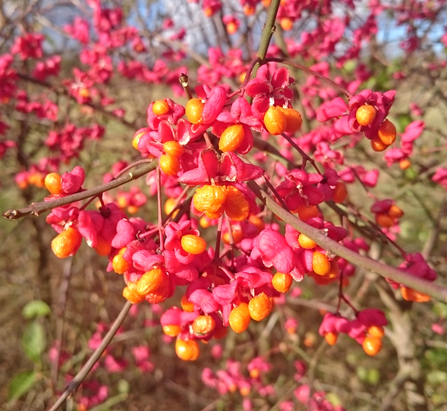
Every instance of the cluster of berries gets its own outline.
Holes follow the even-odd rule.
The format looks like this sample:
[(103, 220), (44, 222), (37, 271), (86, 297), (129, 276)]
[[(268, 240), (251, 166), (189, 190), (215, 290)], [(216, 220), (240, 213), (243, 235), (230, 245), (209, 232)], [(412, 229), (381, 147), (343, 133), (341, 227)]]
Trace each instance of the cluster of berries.
[[(223, 337), (229, 328), (238, 333), (245, 331), (252, 320), (261, 321), (273, 310), (274, 299), (291, 288), (294, 280), (301, 281), (306, 275), (323, 285), (342, 279), (341, 270), (352, 271), (346, 261), (327, 252), (309, 237), (286, 224), (284, 237), (276, 224), (266, 224), (254, 194), (245, 183), (264, 177), (265, 169), (244, 161), (242, 155), (250, 152), (254, 145), (253, 133), (292, 136), (301, 128), (302, 117), (291, 105), (293, 80), (285, 68), (277, 69), (271, 76), (265, 64), (239, 93), (230, 94), (225, 86), (208, 87), (199, 85), (195, 90), (198, 97), (189, 99), (185, 107), (169, 99), (155, 101), (148, 107), (147, 116), (148, 127), (136, 131), (132, 144), (145, 158), (157, 159), (160, 173), (156, 174), (168, 198), (164, 207), (168, 216), (164, 224), (153, 225), (138, 218), (129, 218), (114, 204), (102, 204), (99, 211), (86, 211), (73, 205), (55, 208), (47, 220), (59, 233), (52, 245), (55, 254), (60, 258), (75, 254), (83, 238), (101, 255), (108, 255), (109, 269), (123, 275), (126, 284), (122, 295), (133, 304), (142, 302), (159, 303), (172, 296), (177, 286), (187, 286), (181, 309), (176, 307), (167, 310), (161, 318), (164, 333), (176, 339), (176, 355), (185, 360), (196, 360), (200, 351), (198, 342)], [(308, 173), (302, 167), (283, 172), (274, 189), (278, 201), (285, 205), (302, 220), (337, 242), (346, 241), (347, 230), (324, 220), (320, 206), (325, 201), (344, 202), (348, 196), (346, 186), (334, 168), (327, 167), (324, 173)], [(384, 118), (394, 96), (368, 92), (351, 99), (350, 105), (356, 126), (369, 132), (375, 127), (383, 144), (391, 144), (392, 129)], [(346, 333), (361, 342), (368, 353), (378, 352), (378, 329), (387, 323), (385, 319), (370, 321), (368, 316), (359, 314)], [(44, 182), (54, 198), (81, 191), (84, 178), (83, 170), (79, 167), (61, 176), (51, 172)], [(404, 214), (389, 199), (374, 205), (378, 225), (386, 227)], [(209, 247), (197, 229), (198, 225), (204, 228), (219, 225), (224, 249)], [(336, 315), (335, 327), (325, 320), (320, 331), (330, 343), (334, 343), (338, 332), (345, 332), (347, 320), (341, 326)], [(189, 210), (181, 206), (185, 186), (196, 187)], [(228, 220), (225, 228), (222, 218), (225, 214)], [(243, 95), (252, 97), (251, 104)], [(372, 343), (377, 349), (367, 349)], [(353, 243), (352, 249), (361, 250)]]

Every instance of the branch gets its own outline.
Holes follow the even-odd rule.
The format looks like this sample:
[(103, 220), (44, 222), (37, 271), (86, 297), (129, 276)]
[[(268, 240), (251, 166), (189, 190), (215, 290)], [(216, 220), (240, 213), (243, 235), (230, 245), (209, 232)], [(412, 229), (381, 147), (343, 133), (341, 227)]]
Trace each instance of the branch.
[(404, 271), (384, 264), (361, 255), (345, 247), (341, 244), (332, 240), (321, 231), (307, 224), (294, 216), (279, 205), (263, 191), (255, 182), (251, 181), (247, 184), (255, 194), (265, 205), (269, 209), (279, 218), (297, 230), (310, 238), (323, 248), (368, 271), (374, 272), (382, 276), (428, 295), (443, 302), (447, 302), (447, 288), (421, 279), (411, 275)]
[(18, 210), (9, 210), (3, 213), (3, 217), (12, 220), (18, 219), (28, 215), (38, 216), (41, 214), (54, 208), (96, 196), (104, 192), (120, 186), (137, 179), (155, 169), (158, 163), (158, 162), (152, 159), (150, 163), (133, 172), (130, 172), (108, 183), (98, 186), (94, 188), (60, 198), (56, 200), (34, 203), (30, 206), (26, 208)]

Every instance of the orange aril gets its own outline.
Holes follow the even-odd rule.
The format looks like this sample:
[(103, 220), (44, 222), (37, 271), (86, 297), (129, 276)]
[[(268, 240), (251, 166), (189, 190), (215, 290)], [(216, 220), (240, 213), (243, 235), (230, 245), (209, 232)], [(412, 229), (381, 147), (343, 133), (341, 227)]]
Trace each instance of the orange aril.
[(70, 227), (63, 231), (54, 238), (51, 243), (51, 248), (55, 255), (59, 258), (65, 258), (73, 254), (74, 251), (78, 246), (82, 239), (82, 237), (78, 230), (72, 227)]
[(138, 149), (138, 145), (139, 141), (141, 138), (145, 133), (145, 131), (141, 131), (139, 132), (137, 131), (133, 138), (132, 143), (133, 149), (134, 147), (137, 151)]
[(316, 247), (317, 245), (313, 240), (302, 233), (301, 233), (298, 238), (298, 242), (301, 248), (308, 249), (312, 249)]
[(311, 218), (313, 218), (318, 217), (319, 213), (318, 207), (314, 205), (310, 205), (308, 206), (304, 205), (299, 207), (298, 208), (296, 212), (297, 212), (300, 219), (305, 221)]
[(347, 188), (345, 183), (343, 182), (337, 182), (336, 186), (334, 187), (333, 194), (333, 198), (332, 198), (335, 203), (341, 203), (346, 200), (347, 194)]
[(107, 242), (106, 241), (101, 235), (97, 235), (97, 243), (95, 247), (94, 248), (97, 253), (102, 256), (106, 256), (111, 253), (112, 248), (111, 244)]
[(227, 195), (224, 207), (225, 211), (229, 218), (235, 221), (242, 221), (247, 219), (249, 214), (249, 204), (245, 197), (243, 193), (239, 191), (240, 190), (233, 186), (226, 186)]
[(420, 302), (427, 302), (431, 300), (431, 297), (427, 295), (406, 287), (401, 287), (401, 294), (403, 298), (407, 301)]
[(281, 18), (280, 23), (281, 28), (286, 31), (290, 31), (293, 27), (293, 23), (292, 19), (291, 19), (287, 17), (283, 17), (285, 18)]
[(145, 295), (145, 300), (152, 304), (156, 304), (160, 303), (164, 301), (168, 298), (170, 291), (170, 281), (169, 277), (164, 270), (161, 270), (162, 279), (161, 284), (154, 290)]
[(185, 113), (187, 118), (192, 124), (196, 124), (200, 122), (201, 122), (204, 105), (204, 104), (201, 99), (197, 98), (191, 98), (187, 103), (185, 109)]
[(382, 338), (384, 335), (384, 330), (382, 326), (378, 326), (375, 325), (371, 326), (367, 329), (367, 332), (370, 336)]
[(57, 173), (50, 173), (45, 176), (44, 184), (47, 189), (51, 194), (56, 195), (60, 194), (63, 192), (62, 187), (62, 180), (61, 176)]
[(166, 325), (162, 327), (162, 330), (164, 334), (169, 336), (172, 337), (176, 337), (181, 331), (181, 327), (178, 325)]
[(241, 333), (247, 329), (249, 325), (251, 319), (247, 303), (241, 303), (240, 305), (234, 308), (231, 312), (229, 316), (229, 324), (233, 331), (237, 333)]
[(180, 170), (180, 163), (178, 158), (165, 154), (167, 155), (161, 155), (159, 159), (159, 166), (162, 172), (168, 176), (175, 176)]
[(172, 157), (179, 157), (183, 155), (185, 150), (184, 149), (177, 141), (172, 140), (172, 141), (165, 142), (163, 145), (163, 148), (166, 154)]
[(373, 336), (366, 336), (362, 344), (362, 346), (364, 350), (367, 354), (371, 356), (375, 356), (381, 350), (382, 346), (382, 342), (381, 338)]
[(243, 11), (246, 16), (250, 16), (254, 14), (255, 12), (255, 7), (253, 6), (246, 5), (243, 7)]
[(264, 116), (264, 124), (268, 132), (273, 135), (279, 135), (285, 132), (287, 127), (287, 123), (286, 116), (282, 113), (281, 109), (275, 106), (270, 106)]
[(123, 247), (118, 253), (118, 254), (113, 257), (112, 262), (112, 267), (116, 274), (124, 274), (129, 268), (129, 263), (123, 257), (124, 254), (126, 250), (126, 247)]
[[(174, 210), (177, 204), (177, 200), (173, 198), (168, 198), (165, 203), (164, 208), (165, 214), (168, 215)], [(172, 214), (172, 218), (175, 218), (178, 213), (178, 210)]]
[(245, 137), (244, 127), (240, 124), (235, 124), (225, 129), (220, 138), (219, 143), (219, 148), (222, 152), (226, 152), (235, 151), (239, 148)]
[(213, 331), (215, 327), (215, 321), (211, 316), (205, 315), (200, 315), (194, 319), (192, 326), (192, 330), (193, 330), (195, 334), (201, 335), (205, 335)]
[(368, 105), (362, 105), (357, 109), (356, 114), (356, 118), (358, 123), (362, 126), (369, 126), (374, 120), (376, 116), (376, 110), (374, 106)]
[(166, 114), (170, 111), (170, 108), (166, 100), (158, 100), (153, 103), (152, 110), (155, 115), (160, 116)]
[(404, 215), (404, 213), (398, 206), (394, 205), (392, 205), (388, 211), (388, 215), (393, 218), (399, 219), (400, 218)]
[(278, 108), (284, 115), (286, 119), (287, 126), (286, 127), (285, 132), (292, 133), (296, 132), (297, 131), (301, 128), (302, 122), (302, 118), (300, 113), (294, 109), (292, 108), (288, 108), (278, 107)]
[(236, 23), (234, 22), (229, 22), (226, 26), (226, 31), (231, 35), (237, 32), (238, 27)]
[[(244, 235), (240, 229), (236, 229), (231, 231), (234, 243), (235, 244), (237, 244), (241, 242), (244, 237)], [(231, 243), (231, 239), (230, 234), (229, 232), (225, 232), (222, 236), (222, 239), (225, 244), (229, 244)]]
[(137, 293), (135, 289), (131, 286), (130, 282), (123, 290), (123, 294), (122, 292), (123, 297), (129, 301), (134, 304), (137, 304), (141, 302), (145, 299), (145, 297)]
[(292, 284), (293, 280), (292, 275), (288, 273), (284, 273), (278, 272), (273, 276), (272, 281), (272, 285), (275, 290), (281, 293), (286, 293), (290, 288)]
[(175, 348), (176, 353), (179, 358), (185, 361), (195, 361), (199, 357), (200, 351), (199, 345), (196, 341), (191, 339), (187, 340), (182, 340), (184, 339), (177, 338)]
[(338, 334), (334, 332), (329, 332), (325, 334), (324, 337), (327, 343), (332, 346), (333, 344), (334, 346), (337, 341), (338, 337)]
[(225, 186), (219, 186), (205, 185), (205, 186), (198, 188), (195, 193), (193, 199), (194, 207), (200, 212), (204, 212), (207, 217), (211, 219), (218, 218), (223, 214), (225, 201), (227, 197), (227, 191)]
[(156, 267), (142, 275), (142, 276), (137, 282), (136, 287), (136, 291), (141, 295), (146, 295), (153, 292), (159, 288), (164, 280), (165, 274), (162, 268)]
[(183, 295), (181, 299), (181, 306), (184, 311), (189, 312), (193, 312), (195, 307), (194, 304), (187, 299), (186, 295)]
[(257, 229), (259, 234), (265, 227), (265, 222), (260, 217), (253, 215), (251, 215), (248, 220), (250, 224), (253, 224)]
[(273, 306), (272, 307), (272, 302), (266, 294), (262, 292), (262, 293), (256, 296), (251, 299), (248, 305), (249, 313), (251, 318), (256, 321), (260, 321), (268, 316), (272, 310)]
[(378, 132), (378, 136), (381, 141), (386, 145), (389, 146), (395, 141), (397, 133), (395, 125), (390, 121), (388, 119), (384, 119), (386, 120), (379, 126)]
[(399, 167), (403, 170), (404, 170), (408, 169), (411, 165), (411, 162), (407, 159), (402, 159), (399, 163)]
[(313, 253), (312, 262), (312, 267), (315, 274), (323, 276), (327, 274), (331, 271), (331, 263), (326, 255), (320, 252), (316, 251)]
[(389, 228), (393, 226), (394, 224), (394, 218), (386, 214), (376, 214), (375, 219), (378, 226), (385, 228)]
[(188, 253), (196, 255), (200, 254), (205, 251), (207, 245), (206, 241), (202, 238), (196, 235), (190, 234), (182, 236), (181, 241), (181, 245), (184, 251)]
[(377, 152), (381, 152), (387, 149), (389, 145), (387, 145), (377, 136), (371, 140), (371, 146), (373, 150)]

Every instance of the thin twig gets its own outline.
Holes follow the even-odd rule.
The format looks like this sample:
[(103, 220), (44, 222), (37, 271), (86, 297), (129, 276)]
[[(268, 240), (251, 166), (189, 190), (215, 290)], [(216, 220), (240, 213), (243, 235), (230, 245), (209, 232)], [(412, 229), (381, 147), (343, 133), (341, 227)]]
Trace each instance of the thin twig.
[(57, 401), (48, 411), (56, 411), (68, 397), (74, 394), (77, 390), (82, 382), (99, 359), (110, 343), (118, 329), (122, 324), (133, 304), (127, 301), (110, 329), (105, 336), (100, 345), (94, 352), (87, 362), (69, 384), (66, 389), (61, 395)]

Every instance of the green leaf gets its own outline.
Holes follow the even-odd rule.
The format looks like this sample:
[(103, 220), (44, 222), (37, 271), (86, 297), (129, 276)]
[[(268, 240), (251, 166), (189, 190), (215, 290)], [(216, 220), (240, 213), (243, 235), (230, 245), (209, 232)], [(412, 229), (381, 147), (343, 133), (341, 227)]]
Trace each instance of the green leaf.
[(44, 302), (39, 300), (35, 300), (30, 302), (23, 308), (22, 312), (22, 316), (26, 319), (31, 319), (39, 317), (43, 317), (50, 314), (51, 310), (49, 306)]
[(46, 345), (46, 339), (44, 331), (42, 325), (35, 320), (28, 325), (23, 334), (22, 339), (22, 343), (25, 353), (30, 359), (36, 363), (40, 362), (40, 356), (44, 350)]
[(380, 379), (380, 373), (378, 369), (374, 368), (368, 370), (368, 374), (367, 381), (372, 385), (376, 385), (379, 383)]
[(36, 380), (36, 372), (32, 371), (27, 371), (16, 374), (13, 378), (9, 386), (8, 401), (13, 401), (19, 398), (24, 394), (29, 391), (34, 384)]

